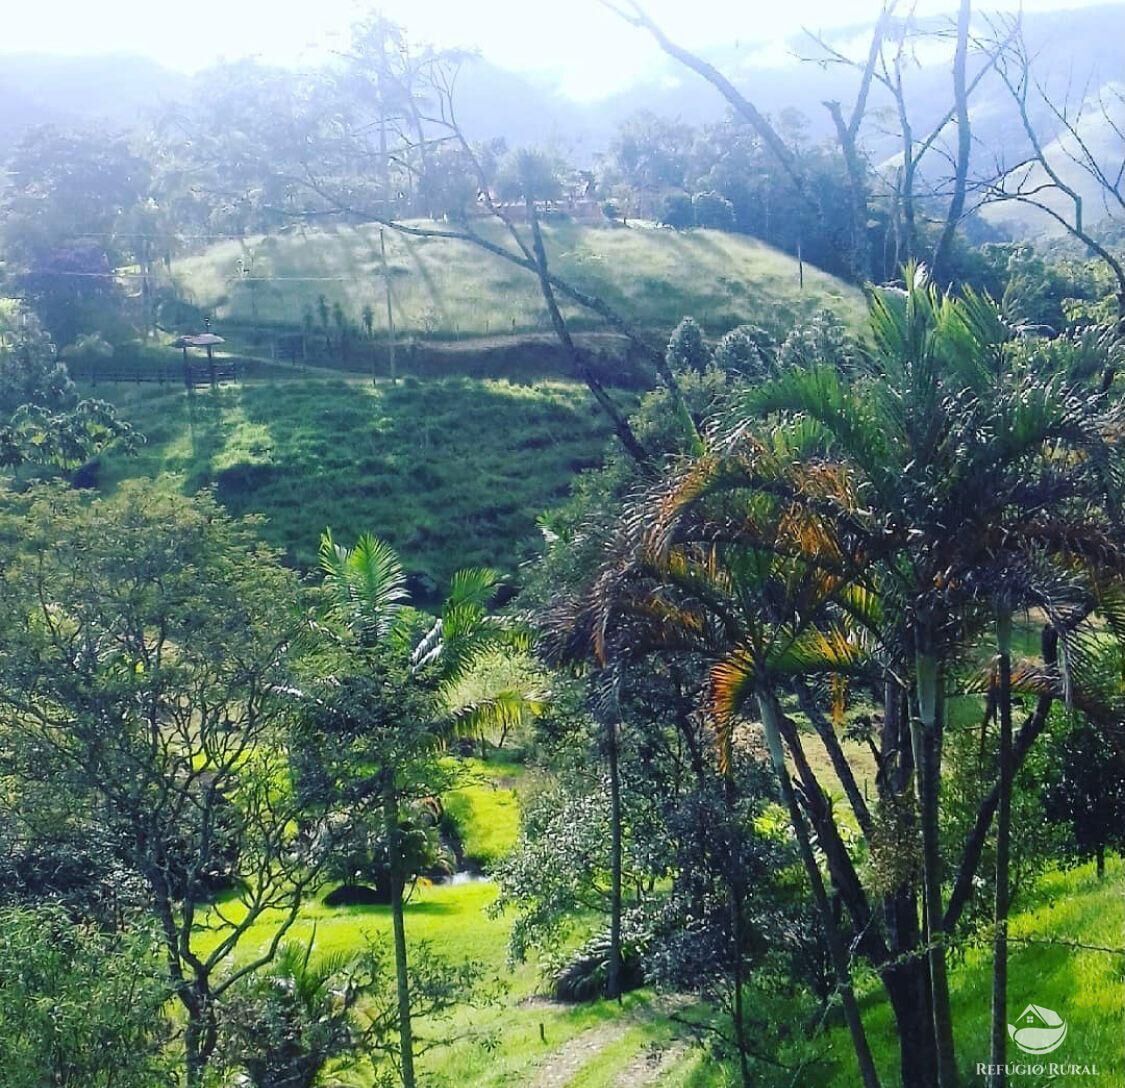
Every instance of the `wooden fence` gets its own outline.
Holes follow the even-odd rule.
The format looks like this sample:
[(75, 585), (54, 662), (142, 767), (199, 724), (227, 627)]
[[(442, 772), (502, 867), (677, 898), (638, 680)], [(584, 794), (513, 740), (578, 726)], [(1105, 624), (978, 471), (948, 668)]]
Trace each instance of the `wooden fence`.
[(156, 366), (150, 365), (114, 366), (111, 362), (104, 365), (69, 365), (70, 376), (76, 381), (96, 386), (100, 383), (111, 384), (131, 383), (138, 384), (182, 385), (191, 388), (237, 381), (241, 372), (244, 377), (247, 366), (232, 359), (222, 358), (209, 365), (206, 360), (189, 363), (186, 367), (180, 362)]

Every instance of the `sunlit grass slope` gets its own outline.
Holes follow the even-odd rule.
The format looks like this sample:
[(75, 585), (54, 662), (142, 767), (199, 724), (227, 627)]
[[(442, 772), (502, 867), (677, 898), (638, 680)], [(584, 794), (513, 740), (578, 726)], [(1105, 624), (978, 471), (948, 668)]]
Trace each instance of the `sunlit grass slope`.
[(300, 566), (312, 566), (321, 531), (329, 525), (343, 541), (369, 529), (389, 540), (414, 575), (414, 591), (428, 604), (458, 567), (489, 564), (511, 572), (536, 531), (536, 515), (565, 496), (575, 473), (600, 462), (608, 430), (582, 388), (565, 383), (514, 384), (464, 379), (409, 381), (394, 387), (355, 380), (294, 379), (289, 381), (228, 386), (187, 395), (181, 387), (98, 386), (97, 395), (113, 394), (125, 416), (148, 438), (137, 456), (108, 455), (102, 467), (101, 486), (110, 488), (126, 477), (151, 476), (188, 493), (209, 486), (232, 513), (264, 515), (263, 536)]
[[(667, 332), (685, 315), (695, 316), (713, 336), (749, 321), (783, 334), (802, 316), (827, 305), (855, 324), (862, 320), (863, 305), (859, 291), (806, 265), (802, 287), (796, 260), (749, 237), (707, 230), (680, 233), (656, 227), (604, 228), (561, 223), (547, 229), (548, 247), (554, 270), (610, 303), (641, 328)], [(184, 292), (198, 304), (213, 310), (221, 321), (300, 328), (308, 311), (319, 328), (318, 297), (323, 295), (329, 308), (338, 301), (349, 321), (359, 326), (365, 305), (372, 307), (377, 328), (382, 328), (385, 305), (377, 229), (340, 227), (222, 243), (176, 263), (174, 273)], [(411, 237), (385, 232), (396, 323), (402, 335), (441, 338), (499, 335), (549, 328), (533, 275), (462, 241)], [(569, 308), (577, 329), (602, 327), (591, 315)], [(484, 222), (477, 230), (501, 242), (496, 225)]]
[[(442, 957), (478, 963), (499, 992), (483, 1007), (461, 1009), (435, 1033), (451, 1041), (426, 1052), (420, 1065), (433, 1088), (637, 1088), (646, 1084), (674, 1088), (736, 1088), (739, 1082), (734, 1067), (693, 1045), (685, 1021), (706, 1019), (708, 1010), (687, 999), (661, 998), (646, 990), (627, 995), (624, 1001), (565, 1006), (534, 996), (543, 986), (532, 965), (509, 966), (505, 952), (511, 919), (488, 910), (497, 894), (492, 883), (417, 887), (406, 910), (407, 939), (415, 950), (423, 942)], [(1098, 1074), (1081, 1080), (1099, 1088), (1125, 1087), (1125, 1017), (1124, 956), (1108, 951), (1125, 947), (1125, 864), (1113, 858), (1105, 880), (1098, 882), (1091, 864), (1072, 871), (1047, 873), (1030, 891), (1012, 919), (1010, 990), (1013, 1017), (1029, 1002), (1057, 1010), (1069, 1023), (1068, 1039), (1051, 1060), (1097, 1067)], [(959, 1054), (966, 1088), (985, 1085), (975, 1066), (987, 1060), (991, 958), (985, 934), (952, 957), (951, 985)], [(852, 1088), (859, 1083), (845, 1029), (835, 1027), (807, 1042), (795, 1030), (793, 1047), (780, 1055), (783, 1066), (755, 1065), (761, 1088)], [(496, 817), (497, 804), (516, 803), (511, 791), (526, 780), (518, 766), (467, 760), (456, 821), (467, 843), (474, 840), (473, 825), (497, 824), (491, 845), (500, 855), (514, 843), (515, 820)], [(291, 933), (295, 940), (314, 938), (321, 953), (358, 947), (369, 940), (386, 944), (391, 933), (388, 907), (327, 908), (320, 901), (307, 903)], [(868, 976), (862, 980), (864, 1019), (885, 1088), (912, 1088), (901, 1081), (890, 1010), (876, 981)], [(250, 933), (241, 954), (248, 955), (268, 941), (277, 920), (267, 917)], [(754, 1006), (766, 1021), (783, 1014), (776, 998), (764, 995)], [(784, 1014), (802, 1024), (815, 1021), (814, 1009), (789, 1003)], [(1044, 1088), (1064, 1081), (1030, 1075), (1012, 1080), (1025, 1088)]]
[[(1099, 883), (1091, 863), (1074, 870), (1049, 873), (1030, 891), (1024, 904), (1018, 904), (1010, 926), (1009, 1015), (1014, 1019), (1029, 1003), (1053, 1009), (1069, 1023), (1066, 1041), (1055, 1053), (1041, 1061), (1096, 1066), (1099, 1075), (1080, 1078), (1080, 1082), (1107, 1088), (1125, 1088), (1125, 942), (1125, 864), (1118, 858), (1109, 863), (1106, 877)], [(951, 987), (958, 1054), (966, 1086), (984, 1086), (985, 1078), (976, 1074), (977, 1063), (988, 1063), (992, 949), (985, 935), (962, 956), (954, 955)], [(870, 1040), (886, 1086), (899, 1085), (897, 1052), (890, 1009), (879, 991), (873, 991), (863, 1013)], [(829, 1049), (836, 1072), (824, 1081), (825, 1088), (851, 1088), (859, 1082), (844, 1031), (833, 1031)], [(1071, 1078), (1052, 1077), (1047, 1070), (1042, 1076), (1028, 1075), (1012, 1079), (1022, 1088), (1040, 1088), (1069, 1082)], [(1012, 1046), (1009, 1061), (1027, 1060)]]

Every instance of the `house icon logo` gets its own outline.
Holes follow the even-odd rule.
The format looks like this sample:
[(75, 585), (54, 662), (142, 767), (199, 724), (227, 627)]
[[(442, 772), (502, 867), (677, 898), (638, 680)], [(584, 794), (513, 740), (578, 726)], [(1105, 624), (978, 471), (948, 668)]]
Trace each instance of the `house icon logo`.
[(1055, 1011), (1030, 1003), (1013, 1023), (1008, 1024), (1009, 1037), (1022, 1052), (1031, 1055), (1045, 1055), (1053, 1052), (1062, 1044), (1067, 1035), (1068, 1025)]

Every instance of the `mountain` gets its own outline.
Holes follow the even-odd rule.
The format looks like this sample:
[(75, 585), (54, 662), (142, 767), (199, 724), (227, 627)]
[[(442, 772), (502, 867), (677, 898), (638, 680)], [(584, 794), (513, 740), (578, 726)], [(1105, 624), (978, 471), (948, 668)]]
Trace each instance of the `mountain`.
[(26, 129), (43, 124), (65, 126), (101, 123), (113, 129), (129, 129), (163, 101), (173, 101), (185, 95), (191, 79), (135, 54), (80, 57), (28, 54), (0, 55), (0, 147), (10, 146)]
[[(504, 137), (510, 145), (547, 144), (579, 165), (591, 165), (624, 120), (642, 109), (697, 125), (721, 119), (727, 112), (726, 102), (710, 84), (668, 58), (661, 58), (643, 80), (598, 101), (580, 103), (562, 94), (550, 80), (505, 70), (481, 58), (467, 62), (458, 82), (458, 110), (465, 129), (474, 138)], [(50, 123), (64, 125), (100, 121), (112, 127), (131, 127), (160, 105), (187, 96), (194, 80), (207, 80), (207, 71), (190, 78), (139, 56), (68, 57), (29, 55), (0, 56), (0, 152), (31, 125)], [(807, 118), (807, 137), (814, 141), (833, 136), (824, 100), (838, 99), (846, 106), (855, 94), (856, 74), (848, 69), (802, 62), (798, 57), (815, 51), (810, 40), (796, 38), (777, 42), (739, 41), (704, 54), (765, 112), (775, 116), (790, 108)], [(1053, 93), (1103, 88), (1112, 98), (1125, 86), (1125, 56), (1118, 45), (1125, 37), (1125, 2), (1064, 11), (1025, 15), (1026, 36)], [(1017, 163), (1027, 151), (1001, 80), (991, 74), (976, 88), (972, 108), (978, 162)], [(928, 44), (906, 73), (914, 129), (925, 133), (950, 107), (949, 43)], [(875, 87), (863, 140), (874, 163), (893, 166), (898, 150), (893, 123), (885, 123), (892, 104), (888, 94)], [(853, 55), (862, 55), (871, 26), (859, 24), (832, 32), (831, 43)], [(1082, 122), (1094, 142), (1109, 149), (1121, 143), (1118, 132), (1102, 118), (1087, 115)], [(1052, 142), (1059, 134), (1058, 122), (1043, 110), (1034, 118)], [(1027, 218), (1013, 206), (992, 212), (993, 221), (1022, 222)], [(1054, 150), (1060, 162), (1066, 159), (1061, 145)], [(949, 22), (933, 19), (935, 31)]]

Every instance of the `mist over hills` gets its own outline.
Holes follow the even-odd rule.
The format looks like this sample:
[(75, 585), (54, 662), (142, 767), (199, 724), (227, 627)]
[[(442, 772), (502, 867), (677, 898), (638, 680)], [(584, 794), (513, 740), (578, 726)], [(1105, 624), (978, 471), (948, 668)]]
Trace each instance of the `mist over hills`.
[[(503, 137), (510, 145), (539, 144), (553, 147), (577, 165), (593, 165), (623, 121), (642, 110), (696, 124), (717, 121), (726, 115), (726, 105), (712, 86), (662, 56), (643, 78), (623, 90), (597, 101), (578, 101), (563, 94), (549, 79), (506, 70), (480, 57), (468, 62), (459, 83), (459, 111), (464, 128), (475, 138)], [(0, 54), (0, 150), (11, 146), (27, 128), (42, 124), (67, 126), (98, 122), (114, 129), (129, 128), (187, 95), (210, 74), (184, 75), (143, 57), (129, 55), (76, 57)], [(775, 116), (790, 108), (807, 119), (807, 139), (816, 141), (832, 135), (824, 100), (839, 99), (846, 105), (854, 96), (855, 72), (838, 66), (822, 66), (800, 60), (816, 52), (810, 38), (797, 36), (784, 42), (739, 41), (705, 54), (764, 111)], [(1080, 9), (1025, 15), (1026, 35), (1056, 96), (1125, 86), (1125, 58), (1118, 44), (1125, 39), (1125, 4), (1118, 3)], [(977, 88), (972, 105), (976, 154), (980, 163), (1017, 163), (1025, 152), (1000, 80), (991, 75)], [(949, 54), (939, 41), (907, 71), (908, 91), (916, 131), (927, 131), (943, 114), (950, 104)], [(889, 96), (876, 86), (863, 145), (876, 164), (892, 162), (898, 151), (893, 123), (882, 124), (891, 105)], [(853, 55), (863, 55), (869, 24), (832, 32), (831, 43)], [(1094, 143), (1110, 143), (1112, 134), (1097, 131), (1105, 122), (1092, 115), (1085, 119)]]

